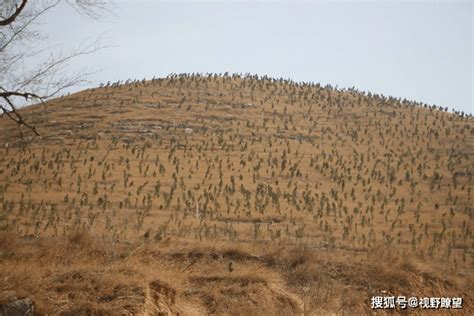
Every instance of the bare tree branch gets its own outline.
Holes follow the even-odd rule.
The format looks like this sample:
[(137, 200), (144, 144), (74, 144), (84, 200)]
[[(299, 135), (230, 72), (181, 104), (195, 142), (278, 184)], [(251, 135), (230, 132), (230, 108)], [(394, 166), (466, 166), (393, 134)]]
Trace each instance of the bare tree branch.
[(4, 50), (19, 37), (21, 36), (25, 37), (25, 33), (28, 28), (38, 19), (51, 9), (55, 7), (58, 3), (56, 2), (46, 6), (38, 11), (39, 12), (34, 12), (28, 15), (25, 15), (25, 19), (16, 29), (13, 25), (9, 25), (10, 29), (12, 33), (7, 40), (7, 35), (0, 33), (5, 37), (0, 43), (2, 43), (0, 46), (0, 54)]
[(67, 3), (76, 10), (79, 14), (84, 14), (90, 18), (95, 19), (99, 18), (101, 16), (101, 12), (105, 11), (105, 10), (111, 5), (105, 2), (107, 1), (95, 0), (67, 0)]
[[(0, 108), (3, 112), (5, 114), (12, 120), (17, 124), (19, 130), (20, 138), (23, 139), (23, 135), (21, 127), (24, 126), (28, 128), (33, 131), (35, 135), (40, 136), (38, 132), (35, 127), (24, 121), (23, 117), (18, 113), (14, 105), (9, 98), (9, 96), (13, 95), (12, 93), (8, 92), (4, 93), (0, 93), (0, 97), (1, 97), (8, 103), (11, 108), (10, 112), (1, 105), (0, 104)], [(21, 96), (22, 96), (27, 99), (30, 95), (29, 93), (16, 93), (16, 95)]]
[[(49, 77), (51, 82), (54, 78), (54, 74), (63, 66), (68, 62), (77, 57), (90, 54), (95, 52), (103, 47), (93, 44), (89, 46), (84, 48), (79, 48), (67, 55), (63, 56), (60, 55), (55, 57), (54, 56), (40, 66), (26, 77), (25, 80), (17, 83), (17, 89), (24, 89), (30, 85), (35, 85), (39, 86), (44, 78)], [(50, 92), (48, 88), (49, 84), (42, 98), (48, 98), (54, 96), (58, 92)], [(61, 85), (66, 80), (59, 80), (55, 81), (55, 85)], [(69, 80), (76, 81), (80, 78), (71, 78)]]
[[(12, 96), (17, 96), (22, 97), (26, 99), (31, 98), (40, 99), (44, 98), (32, 93), (24, 92), (25, 93), (17, 92), (5, 91), (7, 92), (0, 92), (0, 97), (3, 98), (8, 98)], [(0, 87), (0, 89), (1, 89), (3, 90), (4, 89)]]
[[(70, 61), (77, 57), (90, 54), (104, 47), (97, 42), (87, 45), (82, 45), (68, 54), (52, 54), (42, 63), (31, 69), (30, 64), (26, 68), (28, 58), (41, 56), (45, 51), (50, 51), (51, 47), (36, 50), (36, 45), (43, 36), (34, 30), (35, 22), (47, 12), (61, 4), (61, 0), (37, 1), (22, 0), (19, 6), (20, 0), (9, 0), (0, 13), (0, 109), (1, 117), (6, 116), (17, 124), (20, 136), (23, 139), (22, 127), (28, 128), (36, 135), (40, 135), (35, 126), (25, 121), (21, 114), (17, 111), (17, 106), (25, 103), (30, 100), (43, 102), (70, 87), (75, 86), (83, 82), (88, 74), (84, 72), (70, 76), (63, 75), (64, 69)], [(101, 11), (105, 10), (107, 6), (105, 1), (97, 0), (65, 0), (64, 2), (79, 13), (91, 18), (98, 18)]]
[(15, 12), (9, 17), (3, 20), (0, 20), (0, 26), (4, 26), (9, 25), (14, 22), (17, 17), (18, 17), (25, 7), (27, 3), (28, 0), (22, 0), (22, 1), (19, 7), (17, 7)]

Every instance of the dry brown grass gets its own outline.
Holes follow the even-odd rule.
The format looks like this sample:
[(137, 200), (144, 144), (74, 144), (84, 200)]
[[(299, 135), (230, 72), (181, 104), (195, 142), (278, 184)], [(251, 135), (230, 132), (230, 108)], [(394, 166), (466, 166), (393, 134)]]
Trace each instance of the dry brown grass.
[[(92, 237), (82, 232), (79, 245), (76, 238), (49, 238), (29, 239), (11, 235), (7, 238), (14, 244), (16, 251), (0, 261), (0, 277), (3, 281), (3, 293), (15, 293), (19, 297), (30, 297), (35, 301), (38, 315), (49, 314), (73, 315), (82, 314), (105, 315), (159, 313), (252, 315), (261, 313), (270, 314), (285, 314), (370, 313), (370, 297), (376, 295), (404, 293), (408, 295), (449, 296), (465, 298), (464, 312), (472, 311), (468, 286), (473, 281), (471, 277), (463, 280), (449, 276), (440, 276), (434, 266), (379, 248), (360, 256), (348, 256), (342, 253), (319, 252), (306, 246), (283, 246), (276, 250), (271, 250), (263, 246), (224, 243), (214, 244), (175, 244), (171, 246), (161, 243), (145, 245), (141, 244), (117, 244), (113, 246), (107, 242), (91, 241)], [(227, 265), (231, 259), (234, 264), (235, 270), (229, 273)], [(115, 247), (113, 256), (105, 249)]]

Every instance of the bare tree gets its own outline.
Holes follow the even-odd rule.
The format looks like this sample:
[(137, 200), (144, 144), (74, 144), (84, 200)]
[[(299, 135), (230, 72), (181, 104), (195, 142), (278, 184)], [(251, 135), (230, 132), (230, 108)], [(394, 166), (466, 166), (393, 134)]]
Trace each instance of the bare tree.
[(44, 40), (45, 35), (35, 31), (34, 25), (48, 12), (64, 2), (79, 12), (91, 18), (98, 18), (107, 5), (104, 1), (96, 0), (0, 0), (0, 112), (2, 117), (6, 116), (17, 124), (21, 138), (23, 138), (22, 127), (26, 127), (39, 136), (36, 127), (26, 121), (18, 110), (19, 105), (29, 101), (42, 102), (58, 94), (68, 88), (83, 83), (88, 73), (77, 73), (73, 75), (64, 75), (64, 69), (69, 61), (76, 57), (94, 52), (101, 48), (97, 41), (80, 47), (66, 54), (62, 53), (52, 54), (37, 66), (32, 68), (26, 67), (26, 61), (33, 57), (39, 57), (51, 48), (34, 48), (39, 41)]

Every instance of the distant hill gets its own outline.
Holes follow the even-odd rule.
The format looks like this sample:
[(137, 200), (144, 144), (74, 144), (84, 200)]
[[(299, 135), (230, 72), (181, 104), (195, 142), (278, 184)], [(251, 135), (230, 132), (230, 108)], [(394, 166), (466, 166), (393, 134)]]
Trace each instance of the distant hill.
[[(285, 313), (290, 314), (371, 313), (371, 295), (464, 297), (463, 312), (472, 313), (473, 283), (474, 118), (463, 113), (448, 113), (446, 109), (374, 94), (257, 76), (184, 74), (158, 79), (109, 84), (21, 109), (24, 119), (37, 128), (42, 137), (36, 137), (24, 130), (25, 138), (20, 140), (17, 126), (5, 117), (0, 119), (0, 229), (4, 231), (0, 244), (0, 279), (8, 278), (5, 289), (32, 296), (40, 313), (143, 313), (226, 314)], [(29, 282), (18, 268), (31, 269), (39, 281)]]

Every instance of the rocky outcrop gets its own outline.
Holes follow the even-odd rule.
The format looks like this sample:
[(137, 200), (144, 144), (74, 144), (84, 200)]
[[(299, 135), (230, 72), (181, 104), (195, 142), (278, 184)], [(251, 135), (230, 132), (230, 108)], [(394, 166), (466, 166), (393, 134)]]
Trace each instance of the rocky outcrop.
[(9, 292), (7, 293), (2, 293), (2, 298), (0, 301), (0, 316), (21, 316), (34, 315), (34, 305), (33, 301), (29, 298), (18, 299), (14, 293)]

